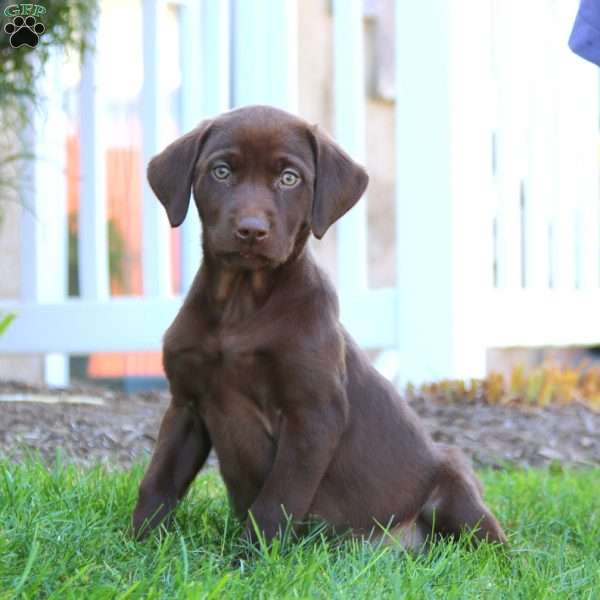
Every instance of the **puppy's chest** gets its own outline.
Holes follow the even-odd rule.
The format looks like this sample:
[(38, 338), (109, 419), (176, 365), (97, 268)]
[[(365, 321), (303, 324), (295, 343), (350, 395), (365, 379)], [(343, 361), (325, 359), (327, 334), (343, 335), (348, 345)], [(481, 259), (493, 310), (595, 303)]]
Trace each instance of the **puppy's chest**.
[(275, 378), (275, 368), (272, 360), (256, 352), (237, 352), (231, 349), (223, 349), (215, 359), (205, 366), (210, 372), (210, 378), (214, 386), (220, 387), (224, 386), (233, 387), (247, 393), (262, 389), (261, 395), (268, 394)]
[(204, 338), (203, 342), (198, 350), (198, 368), (197, 377), (202, 381), (207, 401), (223, 404), (231, 397), (240, 399), (245, 398), (260, 406), (268, 405), (276, 400), (278, 361), (277, 357), (270, 353), (238, 348), (235, 344), (227, 343), (219, 330)]
[(203, 364), (201, 376), (207, 385), (199, 408), (211, 430), (214, 428), (219, 430), (228, 422), (227, 429), (237, 423), (245, 423), (249, 427), (257, 426), (273, 437), (277, 436), (278, 423), (283, 392), (277, 384), (276, 370), (272, 360), (256, 353), (238, 354), (232, 353), (223, 353), (218, 359)]
[(281, 391), (277, 385), (278, 357), (271, 344), (266, 341), (265, 332), (272, 324), (270, 319), (265, 325), (257, 313), (264, 299), (260, 296), (265, 284), (262, 278), (255, 274), (223, 282), (228, 283), (218, 292), (224, 294), (224, 298), (215, 297), (211, 310), (213, 318), (205, 322), (198, 348), (200, 371), (198, 375), (204, 385), (206, 393), (204, 402), (229, 415), (243, 405), (249, 405), (261, 412), (270, 412), (281, 399)]

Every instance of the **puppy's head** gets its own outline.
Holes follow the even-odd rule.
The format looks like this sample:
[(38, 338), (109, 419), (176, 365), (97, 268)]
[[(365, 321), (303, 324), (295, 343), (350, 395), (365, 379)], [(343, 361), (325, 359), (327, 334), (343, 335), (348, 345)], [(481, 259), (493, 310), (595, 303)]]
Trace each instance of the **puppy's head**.
[(248, 269), (272, 268), (285, 262), (310, 229), (317, 238), (321, 238), (330, 226), (357, 202), (367, 186), (368, 176), (362, 167), (357, 164), (331, 139), (303, 120), (277, 109), (264, 106), (254, 106), (235, 110), (208, 121), (174, 142), (149, 162), (148, 179), (154, 192), (165, 208), (171, 225), (177, 228), (185, 219), (192, 191), (202, 223), (204, 251), (230, 266)]

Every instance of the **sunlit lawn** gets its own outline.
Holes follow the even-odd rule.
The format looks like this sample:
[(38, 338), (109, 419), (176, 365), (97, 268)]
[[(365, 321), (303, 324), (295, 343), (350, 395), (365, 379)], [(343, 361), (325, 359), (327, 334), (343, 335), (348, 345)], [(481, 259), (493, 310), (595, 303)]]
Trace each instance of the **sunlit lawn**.
[(464, 544), (438, 543), (426, 555), (412, 556), (394, 546), (380, 547), (356, 541), (330, 540), (317, 531), (311, 538), (252, 549), (239, 542), (240, 526), (229, 514), (223, 486), (214, 471), (200, 477), (178, 511), (175, 525), (168, 533), (161, 531), (140, 544), (129, 538), (127, 529), (142, 469), (141, 465), (130, 472), (107, 472), (101, 467), (85, 470), (57, 465), (49, 469), (33, 458), (24, 464), (0, 463), (0, 598), (262, 598), (533, 598), (600, 598), (600, 470), (515, 470), (482, 472), (488, 500), (510, 535), (510, 549), (507, 555), (490, 546), (471, 551)]

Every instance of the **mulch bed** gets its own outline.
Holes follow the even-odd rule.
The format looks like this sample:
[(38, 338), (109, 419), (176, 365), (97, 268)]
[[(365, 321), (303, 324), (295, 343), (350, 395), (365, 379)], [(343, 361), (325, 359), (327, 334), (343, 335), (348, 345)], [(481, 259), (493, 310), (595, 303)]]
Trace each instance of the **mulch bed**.
[[(75, 387), (64, 390), (53, 390), (10, 382), (0, 382), (0, 454), (18, 460), (31, 450), (38, 450), (46, 460), (52, 460), (60, 448), (65, 461), (88, 465), (100, 462), (112, 467), (127, 467), (152, 453), (161, 417), (168, 403), (168, 394), (164, 392), (125, 394), (101, 388)], [(600, 466), (600, 415), (579, 404), (558, 407), (538, 408), (511, 406), (492, 406), (481, 402), (447, 403), (419, 396), (411, 401), (411, 405), (421, 417), (435, 440), (460, 446), (472, 459), (476, 466), (501, 467), (507, 463), (524, 466), (543, 466), (555, 461), (574, 466)]]

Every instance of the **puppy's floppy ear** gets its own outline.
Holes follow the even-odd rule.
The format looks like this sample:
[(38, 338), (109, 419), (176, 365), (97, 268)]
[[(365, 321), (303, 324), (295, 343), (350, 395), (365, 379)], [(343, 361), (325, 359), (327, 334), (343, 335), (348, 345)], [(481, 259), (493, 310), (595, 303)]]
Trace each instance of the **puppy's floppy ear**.
[(147, 177), (151, 188), (164, 207), (172, 227), (177, 227), (184, 221), (189, 205), (195, 167), (201, 148), (208, 134), (212, 120), (207, 120), (191, 131), (173, 142), (160, 153), (150, 160), (147, 170)]
[(364, 168), (352, 160), (348, 154), (326, 134), (318, 130), (316, 126), (311, 130), (313, 149), (315, 156), (316, 174), (314, 187), (311, 229), (316, 238), (321, 239), (329, 227), (356, 204), (367, 187), (369, 177)]

